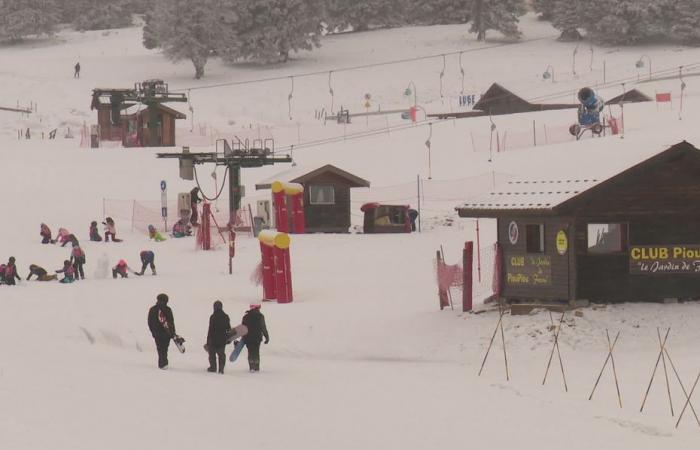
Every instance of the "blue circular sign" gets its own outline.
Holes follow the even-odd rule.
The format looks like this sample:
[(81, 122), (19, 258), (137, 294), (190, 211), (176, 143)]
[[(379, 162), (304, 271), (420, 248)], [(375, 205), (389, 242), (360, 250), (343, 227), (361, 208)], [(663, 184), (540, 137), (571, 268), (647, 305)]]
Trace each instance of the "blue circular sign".
[(160, 187), (162, 191), (165, 191), (166, 189), (166, 181), (164, 180), (163, 179), (160, 183)]

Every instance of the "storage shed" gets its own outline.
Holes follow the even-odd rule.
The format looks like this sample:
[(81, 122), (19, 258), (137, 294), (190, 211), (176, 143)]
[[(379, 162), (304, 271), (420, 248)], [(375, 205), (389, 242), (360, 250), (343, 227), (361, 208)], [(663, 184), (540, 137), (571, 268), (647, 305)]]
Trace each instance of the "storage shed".
[(370, 187), (370, 182), (330, 164), (312, 170), (304, 169), (294, 169), (278, 175), (271, 180), (256, 184), (256, 189), (269, 189), (273, 181), (279, 181), (293, 183), (298, 183), (304, 186), (304, 209), (307, 233), (321, 232), (330, 233), (348, 233), (351, 223), (351, 188)]
[[(493, 192), (480, 196), (457, 208), (460, 217), (484, 217), (497, 219), (497, 241), (501, 250), (500, 295), (510, 301), (573, 301), (580, 299), (599, 301), (651, 301), (672, 298), (700, 298), (700, 151), (687, 142), (683, 141), (605, 179), (589, 178), (511, 180)], [(557, 167), (551, 167), (551, 173), (557, 173)]]
[[(126, 109), (122, 115), (122, 125), (124, 130), (122, 143), (124, 147), (170, 147), (175, 146), (176, 141), (175, 136), (175, 121), (179, 119), (185, 119), (186, 115), (174, 109), (162, 104), (156, 104), (146, 108), (142, 105), (135, 105)], [(156, 125), (156, 133), (151, 133), (150, 126)], [(155, 114), (154, 121), (151, 121), (151, 114)]]

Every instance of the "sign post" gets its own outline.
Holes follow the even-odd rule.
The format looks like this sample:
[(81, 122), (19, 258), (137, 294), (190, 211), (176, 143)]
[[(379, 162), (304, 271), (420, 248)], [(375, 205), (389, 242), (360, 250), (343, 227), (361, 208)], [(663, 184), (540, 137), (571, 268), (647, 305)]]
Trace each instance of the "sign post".
[(161, 214), (164, 221), (165, 231), (166, 233), (168, 228), (167, 223), (167, 185), (165, 180), (161, 180), (160, 184), (161, 194)]

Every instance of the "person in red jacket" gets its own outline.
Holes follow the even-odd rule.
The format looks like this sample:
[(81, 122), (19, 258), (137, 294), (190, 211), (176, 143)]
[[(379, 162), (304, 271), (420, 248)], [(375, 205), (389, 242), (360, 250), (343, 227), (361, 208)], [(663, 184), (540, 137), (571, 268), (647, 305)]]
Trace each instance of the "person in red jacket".
[(5, 284), (10, 285), (15, 285), (15, 278), (17, 281), (21, 281), (21, 278), (17, 272), (17, 269), (15, 263), (15, 258), (11, 256), (8, 260), (8, 262), (5, 266), (5, 268), (3, 276)]
[(63, 268), (55, 271), (57, 273), (63, 273), (64, 277), (58, 282), (65, 284), (75, 282), (75, 271), (72, 264), (71, 264), (70, 260), (65, 260), (64, 263)]
[(125, 260), (121, 259), (112, 269), (113, 278), (117, 279), (117, 275), (119, 275), (123, 278), (128, 278), (128, 272), (135, 273), (128, 265)]
[(70, 262), (72, 263), (75, 273), (75, 280), (85, 279), (83, 267), (86, 261), (85, 253), (79, 245), (74, 245), (71, 252)]
[(49, 227), (44, 223), (41, 224), (40, 234), (42, 238), (41, 244), (45, 244), (54, 243), (56, 242), (52, 239), (52, 233)]

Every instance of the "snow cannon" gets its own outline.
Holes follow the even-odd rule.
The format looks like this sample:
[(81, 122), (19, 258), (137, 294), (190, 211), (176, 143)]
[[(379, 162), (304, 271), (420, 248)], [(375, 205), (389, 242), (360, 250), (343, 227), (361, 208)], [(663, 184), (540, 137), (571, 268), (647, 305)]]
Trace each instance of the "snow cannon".
[(596, 135), (600, 135), (603, 130), (603, 125), (601, 124), (600, 115), (604, 108), (605, 102), (601, 97), (596, 94), (594, 90), (588, 87), (580, 89), (577, 96), (580, 103), (578, 110), (578, 123), (573, 125), (569, 129), (570, 133), (575, 136), (578, 140), (586, 130), (591, 130), (592, 134)]

